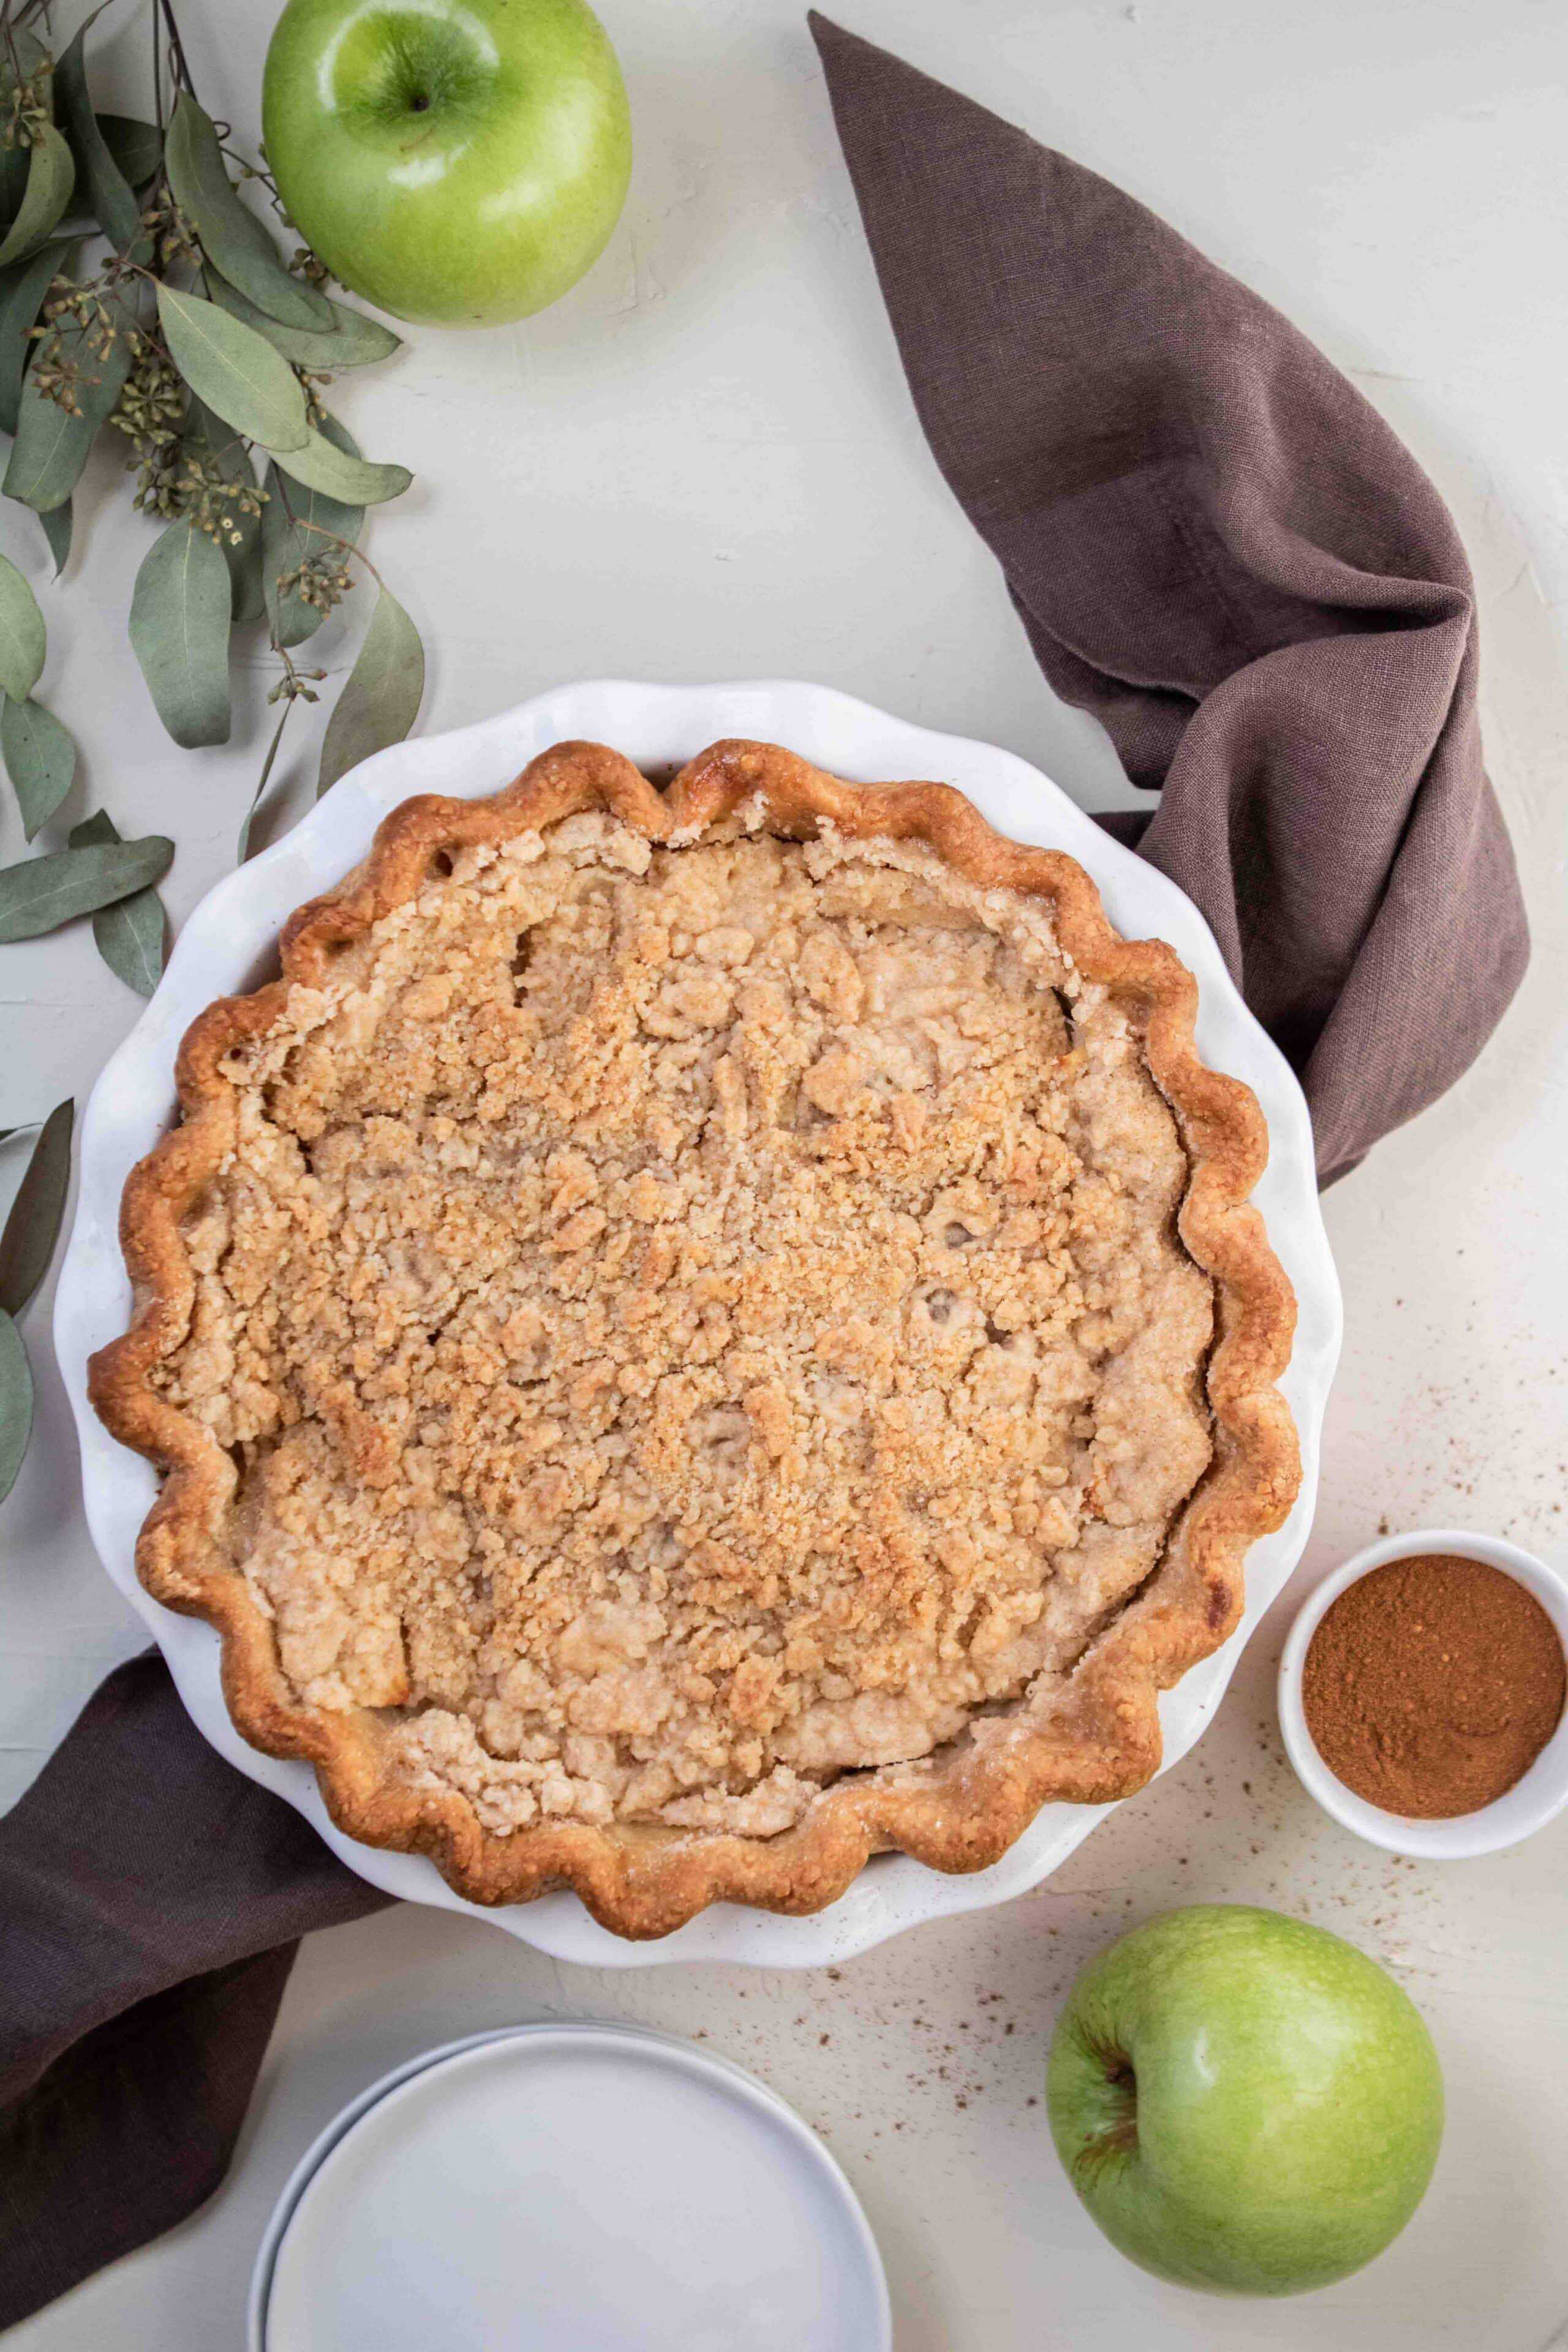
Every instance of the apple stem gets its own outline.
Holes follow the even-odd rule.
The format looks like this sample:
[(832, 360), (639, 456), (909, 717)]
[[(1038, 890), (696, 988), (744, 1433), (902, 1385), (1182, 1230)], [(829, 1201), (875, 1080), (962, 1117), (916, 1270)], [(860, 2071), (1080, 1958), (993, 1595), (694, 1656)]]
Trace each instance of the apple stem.
[(1089, 2172), (1137, 2147), (1137, 2088), (1135, 2070), (1125, 2051), (1105, 2044), (1093, 2044), (1092, 2054), (1103, 2071), (1105, 2095), (1103, 2102), (1096, 2101), (1105, 2117), (1099, 2129), (1084, 2143), (1077, 2160), (1077, 2168)]

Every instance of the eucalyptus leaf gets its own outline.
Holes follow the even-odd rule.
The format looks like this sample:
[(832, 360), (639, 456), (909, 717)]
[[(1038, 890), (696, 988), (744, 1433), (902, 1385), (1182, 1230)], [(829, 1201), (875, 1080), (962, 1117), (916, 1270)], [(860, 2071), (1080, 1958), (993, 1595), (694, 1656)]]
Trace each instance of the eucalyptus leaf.
[(65, 213), (75, 181), (75, 166), (68, 145), (52, 125), (42, 125), (30, 149), (28, 171), (24, 194), (14, 222), (0, 243), (0, 268), (26, 257), (47, 236)]
[(43, 668), (47, 643), (44, 619), (31, 586), (14, 563), (0, 555), (0, 689), (17, 701), (26, 700)]
[(205, 255), (225, 278), (268, 316), (290, 327), (330, 332), (332, 315), (328, 302), (307, 283), (289, 271), (263, 224), (247, 209), (231, 182), (212, 121), (187, 90), (180, 92), (168, 131), (164, 161), (170, 184), (180, 209), (195, 231)]
[(266, 611), (260, 517), (244, 519), (251, 527), (237, 546), (226, 541), (224, 552), (230, 568), (232, 600), (232, 620), (236, 625), (261, 620)]
[(275, 453), (302, 447), (309, 437), (305, 394), (289, 363), (261, 335), (211, 302), (161, 283), (156, 289), (160, 319), (171, 355), (189, 387), (220, 417), (241, 433)]
[[(54, 337), (37, 344), (22, 385), (15, 440), (2, 487), (6, 494), (43, 513), (62, 504), (71, 494), (83, 470), (92, 442), (117, 401), (132, 362), (128, 335), (118, 333), (106, 356), (92, 349), (82, 328), (65, 325), (58, 334), (60, 357), (78, 365), (79, 415), (69, 413), (37, 386), (37, 352), (47, 349)], [(120, 296), (105, 298), (123, 326), (135, 321)]]
[(23, 816), (26, 836), (30, 841), (60, 804), (74, 781), (77, 760), (76, 747), (67, 729), (47, 708), (29, 698), (16, 700), (6, 692), (0, 709), (0, 750)]
[(100, 111), (97, 115), (98, 127), (106, 149), (125, 182), (133, 191), (143, 187), (155, 174), (163, 159), (163, 138), (154, 124), (110, 112)]
[(164, 836), (148, 836), (133, 842), (65, 850), (0, 869), (0, 943), (37, 937), (77, 917), (110, 904), (158, 881), (172, 864), (174, 845)]
[(17, 426), (17, 413), (23, 378), (31, 352), (30, 334), (54, 276), (69, 268), (74, 247), (69, 239), (46, 246), (5, 273), (0, 283), (0, 429), (14, 434)]
[(287, 360), (313, 371), (346, 370), (385, 359), (401, 348), (401, 340), (379, 320), (323, 298), (336, 323), (329, 331), (295, 329), (269, 317), (214, 270), (208, 274), (212, 298), (234, 316), (264, 335)]
[(123, 256), (144, 263), (152, 252), (152, 237), (142, 226), (140, 204), (109, 146), (90, 102), (85, 63), (85, 38), (91, 18), (81, 26), (58, 60), (55, 70), (55, 88), (60, 114), (76, 162), (77, 172), (93, 218)]
[(152, 545), (138, 572), (131, 601), (129, 636), (159, 716), (171, 737), (184, 749), (224, 743), (229, 736), (228, 645), (232, 611), (232, 593), (228, 565), (215, 541), (191, 520), (173, 521)]
[(43, 511), (38, 518), (55, 563), (54, 578), (58, 579), (69, 558), (73, 533), (73, 503), (68, 497), (61, 505)]
[(415, 723), (424, 691), (425, 660), (422, 642), (413, 622), (390, 592), (382, 587), (361, 649), (330, 719), (324, 739), (318, 786), (318, 797), (344, 773), (375, 752), (405, 738)]
[[(280, 478), (275, 467), (269, 467), (265, 481), (267, 501), (263, 509), (261, 545), (264, 594), (273, 635), (280, 647), (294, 648), (312, 635), (325, 616), (320, 607), (307, 603), (293, 587), (284, 591), (279, 584), (311, 557), (329, 551), (333, 539), (355, 545), (363, 525), (363, 508), (332, 499), (322, 493)], [(358, 455), (352, 437), (337, 419), (328, 418), (322, 430), (349, 456)]]
[(400, 465), (372, 462), (342, 451), (321, 433), (310, 432), (303, 446), (285, 450), (268, 445), (278, 465), (294, 479), (342, 501), (368, 507), (402, 495), (414, 479), (409, 470)]
[[(30, 152), (17, 142), (9, 146), (0, 145), (0, 220), (13, 221), (25, 196)], [(0, 89), (8, 90), (15, 83), (6, 62), (0, 54)]]
[[(24, 27), (12, 26), (8, 41), (0, 43), (0, 90), (15, 91), (19, 80), (31, 81), (42, 74), (47, 80), (52, 77), (47, 53), (34, 35)], [(19, 141), (8, 148), (0, 146), (0, 215), (8, 221), (14, 217), (23, 200), (29, 166), (29, 152)]]
[(15, 1483), (26, 1454), (33, 1419), (33, 1388), (26, 1349), (20, 1334), (9, 1315), (0, 1309), (0, 1502), (7, 1496)]
[[(164, 909), (154, 887), (148, 887), (98, 909), (92, 916), (93, 937), (102, 960), (121, 981), (142, 997), (153, 996), (164, 967), (167, 926)], [(97, 812), (73, 827), (68, 838), (72, 848), (121, 841), (118, 831), (106, 812)]]
[[(263, 612), (260, 551), (261, 514), (243, 513), (230, 508), (227, 517), (237, 540), (226, 529), (221, 546), (230, 574), (232, 592), (232, 620), (237, 623), (258, 619)], [(255, 473), (245, 441), (194, 395), (188, 406), (184, 436), (184, 447), (194, 455), (209, 455), (226, 480), (256, 488)]]
[(42, 1124), (0, 1237), (0, 1310), (18, 1320), (46, 1276), (57, 1243), (69, 1186), (74, 1103), (68, 1099), (57, 1106)]

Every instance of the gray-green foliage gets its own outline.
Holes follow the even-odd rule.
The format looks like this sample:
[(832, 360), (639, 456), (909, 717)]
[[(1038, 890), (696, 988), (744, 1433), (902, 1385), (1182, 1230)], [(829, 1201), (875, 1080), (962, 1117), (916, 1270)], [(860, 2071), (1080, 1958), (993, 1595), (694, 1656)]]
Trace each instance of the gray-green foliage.
[(176, 519), (153, 544), (136, 576), (130, 613), (130, 639), (161, 719), (174, 741), (188, 750), (227, 741), (230, 730), (227, 652), (232, 604), (232, 583), (224, 553), (215, 541), (188, 519)]
[(39, 512), (37, 519), (53, 559), (56, 578), (63, 572), (69, 556), (73, 538), (74, 518), (73, 499), (68, 498), (58, 505)]
[[(2, 488), (38, 515), (58, 575), (72, 551), (72, 492), (106, 424), (129, 444), (139, 507), (163, 525), (139, 568), (130, 616), (132, 640), (162, 720), (177, 743), (197, 749), (229, 738), (228, 672), (235, 629), (262, 623), (282, 666), (275, 699), (316, 701), (320, 675), (299, 671), (290, 656), (353, 589), (365, 508), (399, 496), (411, 478), (405, 467), (366, 458), (321, 403), (322, 386), (335, 370), (372, 363), (399, 348), (392, 330), (322, 292), (317, 270), (279, 243), (270, 217), (236, 183), (265, 181), (234, 157), (184, 79), (184, 58), (163, 10), (157, 26), (174, 101), (158, 124), (95, 110), (87, 65), (90, 16), (58, 58), (29, 31), (0, 60), (0, 425), (15, 428)], [(68, 732), (37, 701), (28, 635), (37, 602), (15, 568), (0, 572), (0, 687), (15, 707), (0, 724), (30, 836), (61, 806), (76, 767)], [(390, 618), (382, 616), (363, 657), (384, 677), (384, 712), (417, 710), (424, 654), (407, 616), (388, 640)], [(356, 664), (357, 685), (328, 763), (336, 766), (364, 730), (355, 709), (366, 671)], [(50, 236), (64, 207), (93, 227), (68, 240)], [(5, 143), (6, 105), (17, 130)]]
[(210, 301), (161, 284), (157, 295), (160, 321), (171, 357), (188, 387), (237, 432), (275, 451), (303, 446), (309, 433), (306, 395), (295, 370), (258, 333)]
[(406, 468), (394, 464), (376, 463), (343, 451), (320, 433), (310, 432), (299, 448), (271, 451), (279, 467), (296, 481), (342, 501), (353, 503), (362, 508), (395, 498), (409, 487), (413, 478)]
[(341, 371), (388, 358), (400, 348), (400, 339), (380, 321), (328, 300), (331, 323), (326, 331), (296, 329), (273, 319), (214, 272), (209, 282), (213, 299), (234, 316), (264, 335), (283, 356), (307, 370)]
[(163, 155), (163, 138), (155, 124), (110, 112), (99, 111), (95, 120), (110, 156), (128, 185), (134, 190), (143, 187), (157, 171)]
[[(324, 674), (298, 668), (292, 655), (353, 587), (365, 508), (398, 497), (412, 478), (402, 466), (366, 459), (321, 399), (331, 375), (389, 357), (400, 345), (390, 328), (323, 293), (319, 266), (279, 245), (269, 216), (236, 184), (266, 177), (239, 164), (189, 88), (171, 7), (163, 0), (152, 20), (173, 108), (155, 123), (96, 110), (89, 84), (89, 16), (57, 58), (42, 31), (11, 24), (0, 52), (0, 430), (13, 436), (0, 491), (37, 516), (58, 578), (72, 551), (73, 493), (105, 428), (136, 478), (134, 506), (159, 527), (140, 563), (128, 617), (132, 641), (161, 720), (176, 743), (195, 749), (226, 741), (230, 728), (229, 673), (236, 629), (261, 626), (280, 669), (270, 700), (281, 702), (258, 798), (294, 702), (314, 703)], [(88, 916), (103, 961), (133, 991), (151, 995), (163, 971), (167, 924), (156, 887), (174, 852), (163, 835), (125, 842), (102, 810), (71, 824), (67, 841), (0, 869), (0, 948)], [(69, 729), (47, 704), (45, 611), (10, 549), (0, 562), (0, 749), (29, 842), (64, 816), (78, 770)], [(377, 604), (322, 743), (321, 785), (414, 725), (423, 688), (424, 652), (411, 619), (378, 577)], [(0, 1496), (15, 1478), (31, 1419), (31, 1382), (15, 1308), (0, 1295)], [(73, 574), (92, 578), (91, 548), (74, 561)], [(62, 1150), (58, 1124), (48, 1148), (52, 1168)]]
[(31, 334), (43, 301), (58, 271), (68, 268), (77, 247), (69, 240), (46, 244), (28, 258), (0, 273), (0, 430), (15, 435), (23, 381), (31, 351)]
[(75, 182), (75, 166), (69, 147), (53, 125), (43, 124), (30, 150), (27, 175), (16, 215), (0, 241), (0, 267), (26, 258), (45, 240), (65, 213)]
[(214, 268), (264, 312), (286, 326), (320, 331), (332, 327), (331, 308), (315, 288), (289, 270), (263, 224), (247, 208), (229, 178), (214, 125), (187, 90), (176, 98), (168, 134), (165, 160), (171, 191)]
[(46, 626), (35, 595), (25, 577), (8, 559), (0, 556), (0, 689), (19, 702), (29, 697), (43, 667), (46, 649)]
[(92, 845), (48, 854), (0, 869), (0, 944), (35, 937), (159, 881), (173, 861), (174, 843), (163, 836), (148, 836), (132, 842)]
[(58, 1237), (68, 1191), (74, 1104), (69, 1099), (57, 1106), (42, 1124), (0, 1236), (0, 1310), (19, 1320), (47, 1274)]
[(58, 1105), (41, 1124), (0, 1236), (0, 1501), (10, 1492), (25, 1454), (33, 1416), (33, 1383), (18, 1322), (47, 1272), (58, 1239), (68, 1192), (74, 1104), (68, 1100)]
[(64, 800), (74, 778), (77, 751), (68, 730), (33, 695), (47, 657), (47, 634), (43, 616), (31, 585), (9, 560), (0, 556), (0, 751), (22, 814), (26, 835), (29, 841)]
[[(103, 349), (89, 327), (67, 322), (36, 343), (21, 388), (16, 436), (0, 490), (41, 512), (60, 505), (74, 492), (95, 438), (118, 403), (132, 365), (133, 338), (138, 332), (134, 295), (114, 290), (106, 299), (105, 308), (113, 337)], [(57, 381), (66, 382), (75, 394), (75, 406), (66, 406), (56, 388)]]
[[(279, 481), (275, 466), (268, 467), (261, 524), (264, 593), (274, 644), (284, 649), (293, 649), (311, 636), (326, 616), (327, 605), (301, 594), (301, 586), (327, 550), (342, 551), (357, 545), (364, 517), (364, 508), (335, 499), (322, 491), (287, 480)], [(336, 420), (327, 420), (326, 432), (349, 457), (358, 455), (351, 436)]]
[(389, 591), (382, 589), (355, 664), (327, 724), (318, 783), (318, 794), (362, 761), (407, 736), (416, 718), (424, 687), (423, 645), (411, 619)]
[[(155, 887), (146, 886), (97, 909), (91, 918), (94, 939), (104, 961), (126, 985), (146, 999), (153, 994), (163, 970), (167, 932), (166, 916)], [(99, 811), (72, 828), (68, 840), (71, 849), (120, 841), (120, 834), (106, 812)]]
[(0, 218), (13, 219), (22, 201), (29, 169), (30, 151), (25, 129), (28, 82), (36, 85), (31, 94), (46, 113), (52, 112), (52, 100), (47, 86), (52, 75), (52, 61), (36, 36), (24, 26), (12, 26), (10, 39), (0, 46), (0, 104), (15, 126), (9, 137), (0, 142)]
[(30, 842), (64, 800), (75, 777), (77, 751), (69, 733), (48, 709), (30, 698), (15, 700), (7, 691), (0, 707), (0, 751), (23, 817), (26, 835)]
[(20, 1333), (9, 1314), (0, 1309), (0, 1502), (9, 1494), (21, 1467), (31, 1430), (33, 1412), (33, 1387), (26, 1352)]
[(89, 17), (78, 30), (57, 62), (54, 77), (55, 93), (65, 132), (70, 143), (89, 211), (100, 228), (125, 257), (145, 259), (152, 243), (143, 227), (141, 206), (111, 150), (91, 105), (88, 86), (85, 50), (86, 37), (94, 19)]
[[(265, 609), (262, 583), (261, 533), (262, 508), (258, 499), (254, 509), (230, 506), (227, 524), (218, 540), (228, 565), (232, 590), (232, 620), (237, 624), (260, 618)], [(193, 394), (185, 413), (183, 446), (187, 454), (209, 462), (227, 483), (255, 491), (256, 478), (247, 444)]]

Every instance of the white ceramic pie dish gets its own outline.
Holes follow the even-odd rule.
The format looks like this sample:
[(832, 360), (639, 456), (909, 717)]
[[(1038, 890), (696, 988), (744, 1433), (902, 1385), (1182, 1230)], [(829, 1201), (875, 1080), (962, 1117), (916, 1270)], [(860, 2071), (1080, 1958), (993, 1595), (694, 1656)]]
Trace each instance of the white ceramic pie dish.
[(576, 737), (607, 741), (652, 772), (678, 765), (714, 739), (736, 735), (776, 741), (854, 781), (934, 778), (955, 784), (1003, 834), (1075, 855), (1100, 885), (1110, 919), (1126, 935), (1164, 938), (1199, 980), (1198, 1047), (1205, 1061), (1251, 1085), (1268, 1120), (1272, 1159), (1255, 1197), (1300, 1302), (1295, 1351), (1281, 1386), (1297, 1421), (1304, 1463), (1300, 1496), (1283, 1528), (1256, 1544), (1248, 1559), (1247, 1612), (1235, 1636), (1161, 1699), (1166, 1769), (1189, 1750), (1218, 1705), (1247, 1636), (1294, 1569), (1312, 1519), (1322, 1417), (1342, 1337), (1341, 1297), (1318, 1203), (1309, 1111), (1293, 1074), (1241, 1000), (1204, 919), (1175, 885), (1109, 836), (1054, 783), (1016, 756), (997, 748), (920, 729), (834, 690), (784, 680), (682, 688), (598, 680), (558, 688), (469, 728), (392, 747), (345, 778), (286, 836), (218, 885), (187, 920), (154, 999), (98, 1080), (82, 1123), (79, 1208), (58, 1283), (54, 1336), (81, 1444), (87, 1522), (108, 1572), (148, 1622), (197, 1727), (230, 1762), (298, 1807), (352, 1869), (391, 1894), (487, 1918), (554, 1958), (603, 1968), (705, 1958), (771, 1967), (816, 1967), (842, 1960), (917, 1924), (1009, 1900), (1050, 1874), (1109, 1809), (1048, 1805), (1000, 1864), (969, 1876), (937, 1874), (904, 1855), (878, 1856), (836, 1905), (803, 1919), (719, 1904), (660, 1942), (635, 1944), (612, 1936), (567, 1893), (489, 1911), (455, 1895), (426, 1858), (374, 1849), (343, 1836), (329, 1819), (310, 1766), (261, 1755), (235, 1730), (221, 1693), (216, 1633), (152, 1601), (134, 1576), (135, 1538), (157, 1492), (157, 1473), (108, 1435), (86, 1399), (87, 1358), (125, 1327), (131, 1301), (116, 1234), (124, 1177), (170, 1123), (175, 1051), (189, 1023), (216, 996), (245, 991), (270, 974), (278, 929), (296, 906), (336, 882), (361, 859), (382, 816), (416, 792), (476, 797), (496, 791), (549, 743)]

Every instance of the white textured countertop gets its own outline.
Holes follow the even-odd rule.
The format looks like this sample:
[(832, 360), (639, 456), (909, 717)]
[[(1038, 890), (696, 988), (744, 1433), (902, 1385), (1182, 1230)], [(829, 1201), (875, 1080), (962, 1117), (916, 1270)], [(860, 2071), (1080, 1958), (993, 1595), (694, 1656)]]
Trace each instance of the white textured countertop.
[[(311, 1940), (297, 1969), (231, 2181), (195, 2221), (16, 2331), (16, 2352), (238, 2352), (246, 2275), (271, 2200), (309, 2137), (354, 2091), (405, 2054), (480, 2026), (543, 2015), (624, 2017), (698, 2037), (758, 2072), (825, 2133), (865, 2200), (891, 2273), (899, 2352), (1144, 2352), (1335, 2344), (1336, 2352), (1539, 2352), (1568, 2313), (1568, 1817), (1520, 1852), (1447, 1869), (1412, 1866), (1363, 1848), (1314, 1811), (1280, 1759), (1270, 1684), (1289, 1599), (1258, 1636), (1207, 1738), (1181, 1768), (1110, 1820), (1049, 1884), (1008, 1908), (923, 1929), (839, 1970), (801, 1976), (692, 1967), (604, 1975), (559, 1968), (483, 1927), (408, 1908)], [(1487, 741), (1533, 904), (1535, 963), (1506, 1026), (1469, 1078), (1329, 1197), (1349, 1322), (1318, 1523), (1296, 1590), (1386, 1524), (1489, 1528), (1568, 1559), (1564, 849), (1568, 835), (1568, 52), (1558, 0), (843, 0), (848, 22), (1121, 181), (1290, 313), (1359, 383), (1426, 463), (1459, 518), (1480, 584)], [(791, 0), (604, 0), (630, 83), (640, 151), (627, 219), (590, 279), (542, 320), (479, 336), (415, 335), (399, 361), (340, 385), (340, 404), (370, 452), (416, 467), (416, 491), (374, 521), (373, 551), (434, 650), (426, 727), (456, 725), (571, 675), (813, 677), (931, 725), (1009, 744), (1097, 805), (1123, 791), (1099, 730), (1049, 700), (989, 559), (942, 489), (909, 408), (799, 7)], [(1264, 2310), (1163, 2289), (1119, 2260), (1073, 2202), (1048, 2143), (1040, 2100), (1044, 2042), (1072, 1969), (1124, 1923), (1199, 1897), (1274, 1903), (1352, 1936), (1397, 1971), (1433, 2023), (1450, 2086), (1449, 2134), (1432, 2193), (1394, 2251), (1344, 2286)], [(79, 500), (79, 554), (60, 588), (46, 588), (38, 534), (7, 506), (2, 543), (39, 585), (52, 637), (42, 692), (79, 735), (93, 802), (180, 845), (164, 896), (177, 919), (227, 866), (260, 746), (183, 755), (163, 740), (123, 640), (122, 614), (146, 537), (107, 462)], [(106, 1667), (141, 1642), (87, 1543), (64, 1400), (47, 1352), (47, 1299), (29, 1317), (42, 1426), (0, 1526), (0, 1804), (19, 1791)], [(85, 1091), (137, 1010), (79, 928), (0, 954), (0, 1127)], [(200, 0), (183, 12), (198, 86), (251, 136), (268, 8)], [(121, 43), (131, 100), (146, 27), (132, 16)], [(240, 698), (253, 737), (267, 680), (260, 655)], [(0, 861), (24, 847), (7, 802)]]

